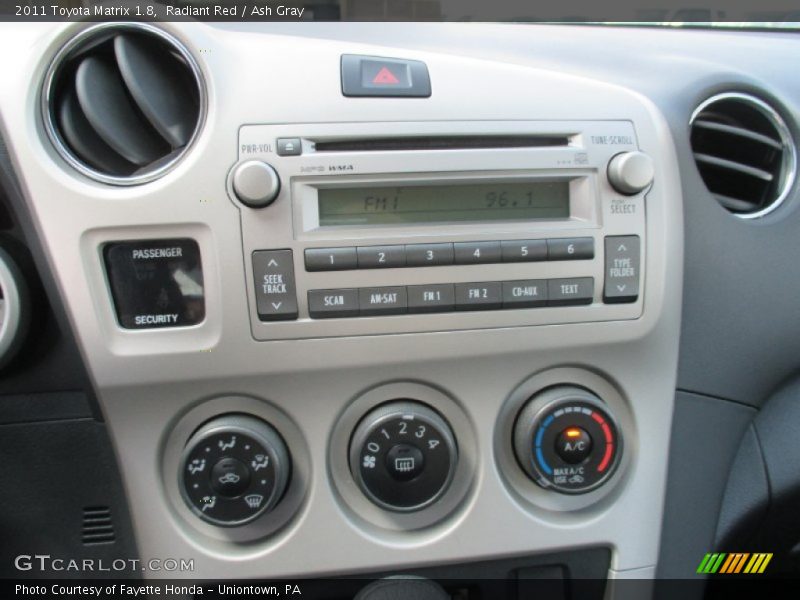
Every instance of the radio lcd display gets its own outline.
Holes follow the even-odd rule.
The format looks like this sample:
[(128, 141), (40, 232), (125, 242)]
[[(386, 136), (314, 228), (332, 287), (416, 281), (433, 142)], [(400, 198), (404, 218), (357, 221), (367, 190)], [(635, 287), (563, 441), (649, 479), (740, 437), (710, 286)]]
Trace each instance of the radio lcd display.
[(406, 224), (501, 221), (528, 221), (569, 218), (569, 180), (490, 183), (467, 183), (440, 185), (375, 186), (344, 188), (318, 188), (319, 226)]

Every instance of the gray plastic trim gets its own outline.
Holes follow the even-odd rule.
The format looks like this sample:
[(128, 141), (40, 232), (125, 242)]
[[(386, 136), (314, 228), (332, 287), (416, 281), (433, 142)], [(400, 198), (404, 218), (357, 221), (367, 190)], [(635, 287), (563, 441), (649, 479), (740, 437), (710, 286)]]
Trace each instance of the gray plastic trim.
[[(120, 464), (142, 555), (190, 557), (204, 577), (261, 578), (345, 574), (557, 552), (588, 546), (613, 547), (612, 569), (621, 570), (652, 566), (657, 560), (677, 359), (683, 256), (681, 191), (672, 136), (658, 108), (645, 97), (600, 78), (574, 76), (557, 64), (535, 67), (542, 55), (524, 51), (494, 60), (423, 49), (419, 41), (435, 30), (439, 41), (457, 41), (469, 27), (481, 27), (481, 43), (469, 52), (490, 54), (482, 34), (503, 31), (503, 44), (549, 43), (591, 35), (591, 28), (535, 29), (468, 24), (404, 25), (403, 56), (427, 62), (437, 93), (425, 100), (343, 98), (340, 93), (338, 57), (345, 51), (379, 56), (398, 54), (384, 42), (358, 43), (358, 24), (310, 24), (298, 34), (270, 35), (271, 24), (213, 25), (187, 22), (160, 24), (196, 51), (211, 98), (207, 123), (192, 152), (172, 173), (145, 186), (114, 187), (76, 176), (59, 161), (42, 128), (37, 102), (49, 52), (76, 31), (71, 24), (45, 23), (8, 27), (0, 38), (0, 50), (27, 47), (31, 52), (6, 66), (0, 96), (2, 125), (24, 194), (109, 427)], [(595, 122), (598, 137), (618, 135), (620, 121), (630, 123), (634, 146), (653, 157), (658, 178), (633, 210), (642, 230), (644, 277), (639, 303), (622, 310), (597, 304), (609, 320), (594, 320), (594, 307), (564, 307), (557, 324), (521, 320), (516, 311), (488, 316), (493, 323), (441, 319), (423, 333), (402, 319), (365, 318), (357, 331), (332, 322), (310, 335), (275, 336), (251, 325), (251, 281), (243, 246), (242, 205), (230, 199), (225, 183), (229, 168), (238, 161), (240, 134), (246, 124), (268, 123), (271, 131), (288, 130), (301, 123), (318, 130), (326, 123), (344, 132), (386, 124), (389, 128), (473, 133), (528, 124), (537, 127)], [(601, 375), (625, 400), (627, 409), (613, 405), (633, 460), (618, 471), (619, 480), (607, 497), (585, 507), (526, 499), (508, 484), (493, 454), (497, 423), (512, 390), (535, 374), (566, 366)], [(358, 491), (347, 468), (345, 416), (354, 424), (373, 404), (355, 407), (367, 390), (413, 380), (452, 399), (452, 412), (430, 401), (449, 421), (458, 439), (462, 464), (473, 446), (465, 478), (455, 480), (427, 524), (392, 521)], [(175, 476), (181, 450), (192, 431), (213, 416), (234, 411), (251, 413), (275, 425), (302, 471), (293, 504), (282, 502), (269, 516), (276, 520), (223, 531), (196, 520), (180, 497)], [(109, 240), (183, 236), (196, 237), (203, 255), (207, 320), (198, 326), (166, 331), (121, 331), (115, 321), (98, 249)], [(561, 273), (578, 276), (574, 265), (548, 265), (554, 271), (478, 265), (459, 276), (477, 281)], [(394, 169), (430, 173), (433, 161), (423, 156)], [(498, 170), (499, 156), (492, 165), (467, 164), (467, 170)], [(292, 211), (281, 194), (269, 211)], [(386, 284), (392, 273), (374, 274), (373, 285)], [(314, 284), (335, 283), (335, 276), (315, 275)], [(605, 177), (596, 178), (602, 196), (609, 194)], [(304, 93), (275, 94), (276, 84)], [(411, 270), (414, 282), (425, 283), (422, 270)], [(516, 169), (531, 168), (518, 153)], [(334, 153), (325, 153), (323, 167), (335, 161)], [(603, 210), (625, 201), (610, 197)], [(428, 283), (448, 274), (430, 271)], [(334, 440), (344, 449), (330, 458)], [(596, 216), (606, 232), (607, 216)], [(568, 310), (585, 316), (579, 323)], [(462, 151), (477, 158), (483, 151)]]

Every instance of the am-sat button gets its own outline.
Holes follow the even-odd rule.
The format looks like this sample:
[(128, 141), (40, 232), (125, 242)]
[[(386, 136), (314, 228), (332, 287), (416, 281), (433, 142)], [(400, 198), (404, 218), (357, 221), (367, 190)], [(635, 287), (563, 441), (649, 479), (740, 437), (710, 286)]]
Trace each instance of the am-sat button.
[(405, 313), (407, 310), (407, 299), (406, 288), (401, 286), (394, 286), (390, 287), (363, 288), (359, 290), (359, 303), (361, 315), (374, 315), (397, 314)]

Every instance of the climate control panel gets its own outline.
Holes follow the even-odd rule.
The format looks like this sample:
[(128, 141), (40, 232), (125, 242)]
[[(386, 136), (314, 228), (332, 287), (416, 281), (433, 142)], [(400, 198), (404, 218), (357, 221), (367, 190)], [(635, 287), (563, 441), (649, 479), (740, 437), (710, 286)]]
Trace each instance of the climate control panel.
[(269, 424), (254, 417), (243, 415), (227, 415), (212, 420), (200, 427), (187, 443), (183, 458), (181, 491), (185, 501), (197, 516), (210, 523), (222, 526), (236, 526), (245, 524), (272, 510), (282, 497), (288, 483), (291, 467), (290, 455), (280, 435)]
[(607, 481), (617, 466), (622, 450), (622, 438), (615, 420), (607, 406), (594, 394), (582, 388), (570, 386), (556, 386), (543, 391), (531, 398), (521, 411), (514, 428), (514, 448), (517, 459), (526, 473), (540, 486), (567, 494), (581, 494), (595, 489)]
[(458, 459), (458, 451), (454, 435), (449, 425), (436, 411), (421, 403), (401, 400), (377, 407), (363, 418), (353, 434), (349, 454), (350, 466), (353, 477), (364, 494), (378, 506), (392, 511), (407, 512), (419, 510), (433, 503), (445, 493), (453, 477)]

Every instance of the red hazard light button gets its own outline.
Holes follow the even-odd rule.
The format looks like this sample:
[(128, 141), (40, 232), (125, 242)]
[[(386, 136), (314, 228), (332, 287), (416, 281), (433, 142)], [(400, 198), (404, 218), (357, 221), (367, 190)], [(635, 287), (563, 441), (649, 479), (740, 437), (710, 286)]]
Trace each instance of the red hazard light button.
[(431, 93), (430, 79), (426, 65), (420, 61), (353, 55), (343, 55), (341, 61), (341, 78), (343, 95), (351, 97), (429, 97)]

